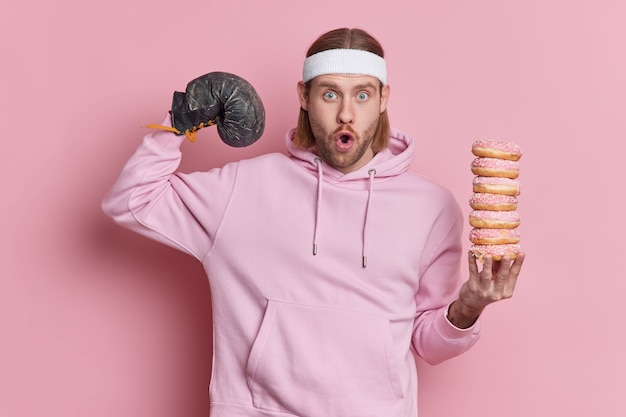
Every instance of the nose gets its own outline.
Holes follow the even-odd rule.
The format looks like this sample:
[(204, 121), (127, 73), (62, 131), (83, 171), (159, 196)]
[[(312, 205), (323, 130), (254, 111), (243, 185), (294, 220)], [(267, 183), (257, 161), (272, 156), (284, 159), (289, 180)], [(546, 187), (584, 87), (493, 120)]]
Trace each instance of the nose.
[(354, 112), (350, 100), (343, 100), (337, 116), (338, 122), (342, 124), (349, 124), (353, 122), (354, 116)]

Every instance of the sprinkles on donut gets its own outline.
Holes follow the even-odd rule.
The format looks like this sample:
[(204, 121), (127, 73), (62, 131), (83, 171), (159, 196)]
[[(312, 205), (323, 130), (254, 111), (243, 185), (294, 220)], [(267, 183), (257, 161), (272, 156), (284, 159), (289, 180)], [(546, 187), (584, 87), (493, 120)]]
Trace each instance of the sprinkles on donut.
[(516, 179), (501, 177), (494, 177), (476, 176), (473, 180), (473, 191), (476, 193), (483, 193), (502, 194), (516, 196), (520, 194), (520, 182)]
[(516, 210), (518, 202), (517, 197), (502, 194), (480, 193), (473, 193), (469, 201), (470, 206), (475, 210), (484, 210), (507, 211)]
[(520, 236), (518, 230), (520, 223), (520, 217), (517, 211), (517, 197), (520, 193), (520, 184), (517, 179), (519, 175), (519, 161), (522, 155), (520, 146), (512, 142), (480, 139), (475, 141), (472, 145), (472, 153), (475, 157), (471, 164), (471, 172), (476, 175), (472, 182), (472, 189), (473, 193), (469, 201), (469, 205), (473, 210), (469, 216), (469, 222), (472, 227), (469, 236), (471, 244), (470, 251), (473, 256), (481, 261), (488, 255), (497, 261), (501, 260), (506, 256), (514, 260), (520, 252)]
[(472, 145), (472, 153), (477, 156), (483, 157), (504, 159), (507, 160), (518, 161), (522, 155), (521, 147), (517, 143), (495, 140), (490, 140), (482, 139), (475, 141)]
[(501, 177), (514, 179), (519, 176), (519, 162), (515, 161), (495, 158), (481, 157), (477, 157), (472, 162), (471, 169), (474, 174), (479, 176), (496, 177)]
[(516, 244), (509, 244), (487, 245), (472, 245), (470, 249), (472, 255), (482, 262), (484, 256), (489, 255), (491, 256), (493, 260), (498, 261), (502, 260), (506, 255), (511, 259), (516, 259), (521, 250), (520, 243)]

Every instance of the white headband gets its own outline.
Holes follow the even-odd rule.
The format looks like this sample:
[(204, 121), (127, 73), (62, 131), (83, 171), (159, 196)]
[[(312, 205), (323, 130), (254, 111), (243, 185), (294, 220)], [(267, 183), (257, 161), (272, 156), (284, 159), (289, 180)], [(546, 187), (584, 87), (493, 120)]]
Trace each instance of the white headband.
[(372, 76), (380, 80), (384, 86), (386, 83), (386, 64), (384, 59), (377, 54), (362, 50), (352, 49), (332, 49), (313, 54), (305, 59), (303, 69), (303, 80), (305, 83), (320, 75), (333, 74), (344, 74), (365, 75)]

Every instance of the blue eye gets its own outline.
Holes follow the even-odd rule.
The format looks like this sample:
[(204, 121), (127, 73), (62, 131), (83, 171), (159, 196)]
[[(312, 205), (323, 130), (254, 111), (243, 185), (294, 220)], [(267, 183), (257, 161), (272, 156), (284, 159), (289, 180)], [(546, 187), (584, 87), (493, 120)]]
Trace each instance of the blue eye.
[(360, 101), (362, 101), (367, 100), (369, 96), (367, 93), (363, 92), (362, 92), (357, 95), (357, 99)]
[(323, 97), (328, 100), (332, 100), (336, 98), (337, 98), (337, 96), (335, 92), (329, 91), (324, 93)]

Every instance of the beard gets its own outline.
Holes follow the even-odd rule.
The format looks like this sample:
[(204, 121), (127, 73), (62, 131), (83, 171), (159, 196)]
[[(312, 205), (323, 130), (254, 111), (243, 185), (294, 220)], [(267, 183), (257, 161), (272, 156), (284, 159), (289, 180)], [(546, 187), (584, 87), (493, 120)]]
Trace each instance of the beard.
[[(327, 164), (340, 171), (351, 167), (359, 162), (369, 150), (374, 138), (379, 122), (379, 116), (362, 132), (358, 133), (350, 126), (341, 126), (332, 132), (328, 132), (320, 123), (310, 120), (311, 130), (315, 138), (315, 153), (323, 159)], [(354, 147), (347, 152), (339, 152), (335, 146), (335, 136), (340, 132), (347, 132), (351, 133), (354, 139)]]

